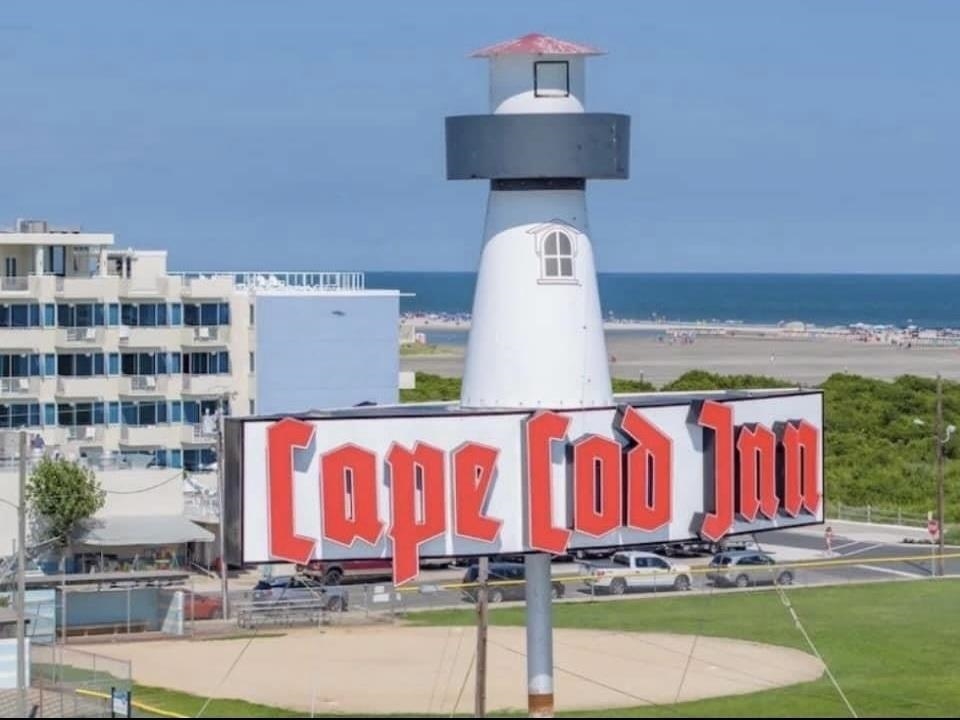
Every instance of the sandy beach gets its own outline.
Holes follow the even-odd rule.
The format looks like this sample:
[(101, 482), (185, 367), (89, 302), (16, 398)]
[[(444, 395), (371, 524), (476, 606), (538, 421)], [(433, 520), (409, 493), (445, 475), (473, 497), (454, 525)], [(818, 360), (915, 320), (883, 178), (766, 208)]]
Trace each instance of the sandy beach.
[[(728, 374), (754, 373), (770, 375), (803, 385), (816, 385), (834, 373), (845, 372), (890, 380), (905, 373), (934, 377), (939, 371), (946, 379), (960, 380), (960, 347), (953, 345), (896, 344), (881, 340), (864, 341), (847, 335), (822, 335), (782, 332), (767, 327), (765, 335), (755, 335), (748, 331), (729, 335), (696, 333), (691, 340), (660, 341), (654, 334), (608, 327), (606, 337), (612, 377), (644, 379), (660, 387), (693, 368)], [(401, 356), (401, 369), (458, 377), (462, 375), (464, 344), (442, 347), (443, 352), (424, 356), (408, 355)], [(466, 332), (468, 325), (424, 326), (418, 323), (417, 330), (436, 329)]]

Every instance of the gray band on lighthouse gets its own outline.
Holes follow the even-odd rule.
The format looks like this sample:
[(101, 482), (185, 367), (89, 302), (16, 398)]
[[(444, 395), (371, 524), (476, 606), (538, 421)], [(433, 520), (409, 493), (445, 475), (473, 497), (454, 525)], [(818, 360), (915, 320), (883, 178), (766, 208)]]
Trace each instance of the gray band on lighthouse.
[(629, 172), (629, 116), (603, 113), (576, 113), (562, 114), (545, 113), (541, 114), (504, 114), (446, 117), (447, 179), (522, 179), (547, 178), (626, 179)]

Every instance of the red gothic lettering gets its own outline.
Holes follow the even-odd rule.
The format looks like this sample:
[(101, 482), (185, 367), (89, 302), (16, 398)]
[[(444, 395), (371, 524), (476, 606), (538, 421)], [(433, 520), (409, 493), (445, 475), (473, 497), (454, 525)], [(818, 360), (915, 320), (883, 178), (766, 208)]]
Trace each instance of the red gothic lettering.
[(569, 540), (570, 530), (553, 525), (552, 512), (551, 441), (563, 440), (570, 422), (569, 418), (550, 411), (541, 411), (525, 422), (525, 437), (528, 515), (528, 544), (532, 549), (555, 554), (564, 554)]
[(636, 444), (627, 454), (627, 472), (626, 495), (627, 514), (626, 523), (629, 528), (646, 531), (654, 531), (669, 523), (672, 517), (671, 485), (672, 481), (672, 440), (633, 408), (628, 407), (621, 418), (620, 428)]
[(323, 535), (326, 539), (350, 548), (358, 538), (374, 546), (381, 536), (383, 525), (378, 516), (376, 485), (376, 456), (372, 451), (350, 444), (324, 454), (321, 459), (321, 472)]
[(455, 531), (457, 535), (485, 542), (493, 542), (501, 530), (503, 521), (489, 517), (484, 512), (484, 506), (489, 493), (499, 451), (491, 447), (471, 442), (461, 446), (453, 452), (452, 457), (454, 480), (452, 501), (454, 508)]
[(399, 586), (415, 578), (419, 570), (419, 551), (422, 544), (443, 534), (446, 528), (445, 509), (445, 483), (444, 452), (440, 449), (418, 441), (412, 452), (397, 444), (393, 445), (385, 458), (390, 468), (390, 481), (392, 504), (390, 528), (388, 532), (393, 541), (393, 567), (394, 583)]
[(293, 453), (298, 448), (307, 448), (313, 436), (313, 425), (294, 419), (283, 419), (267, 428), (268, 503), (269, 507), (269, 551), (271, 558), (297, 563), (306, 563), (311, 557), (316, 540), (297, 535), (294, 530), (294, 468)]
[(733, 526), (734, 487), (733, 483), (734, 467), (732, 409), (727, 405), (711, 401), (704, 401), (700, 410), (698, 424), (713, 431), (713, 500), (714, 508), (712, 512), (706, 513), (700, 529), (701, 535), (714, 542), (719, 541)]
[(737, 449), (739, 462), (740, 514), (745, 520), (751, 522), (755, 521), (759, 510), (767, 519), (773, 519), (777, 513), (778, 501), (776, 486), (776, 437), (769, 428), (759, 424), (752, 428), (744, 426), (739, 429), (737, 440)]
[(791, 517), (795, 517), (804, 509), (811, 513), (816, 514), (820, 508), (821, 496), (818, 465), (819, 461), (819, 434), (817, 428), (806, 421), (786, 423), (783, 429), (782, 440), (784, 448), (784, 509)]
[(622, 517), (622, 489), (621, 446), (613, 440), (592, 434), (575, 442), (573, 446), (574, 478), (574, 507), (573, 524), (575, 530), (594, 537), (600, 537), (618, 528)]

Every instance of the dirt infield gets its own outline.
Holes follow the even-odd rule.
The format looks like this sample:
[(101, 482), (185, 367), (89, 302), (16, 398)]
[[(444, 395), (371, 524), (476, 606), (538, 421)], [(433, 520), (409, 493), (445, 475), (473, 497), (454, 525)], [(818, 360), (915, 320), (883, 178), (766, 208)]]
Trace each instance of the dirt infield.
[[(112, 644), (90, 649), (132, 661), (135, 681), (207, 696), (235, 698), (309, 712), (380, 713), (431, 713), (472, 712), (475, 628), (344, 627), (293, 631), (281, 637), (203, 641), (162, 641)], [(818, 679), (824, 667), (815, 657), (796, 650), (744, 641), (696, 636), (557, 629), (554, 642), (555, 694), (558, 709), (606, 708), (656, 704), (751, 692)], [(490, 628), (489, 643), (488, 709), (526, 709), (525, 637), (523, 628)]]

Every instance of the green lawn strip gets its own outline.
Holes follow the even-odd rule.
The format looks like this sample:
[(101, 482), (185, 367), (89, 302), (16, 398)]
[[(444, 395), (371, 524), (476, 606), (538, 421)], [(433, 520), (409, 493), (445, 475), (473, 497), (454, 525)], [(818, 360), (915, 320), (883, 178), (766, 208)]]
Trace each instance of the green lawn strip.
[[(943, 580), (789, 589), (787, 595), (800, 620), (860, 716), (954, 716), (960, 704), (960, 653), (960, 624), (951, 619), (960, 605), (960, 580)], [(736, 638), (809, 650), (779, 594), (773, 591), (708, 595), (679, 595), (674, 597), (591, 603), (559, 603), (554, 608), (554, 626), (629, 632), (670, 632)], [(603, 717), (835, 717), (847, 715), (846, 707), (826, 676), (818, 681), (744, 695), (662, 706), (643, 705), (617, 710), (603, 710)], [(204, 700), (184, 693), (137, 686), (133, 695), (141, 702), (188, 715), (196, 715)], [(203, 715), (207, 717), (294, 717), (297, 712), (233, 700), (213, 700)], [(416, 612), (407, 617), (413, 624), (441, 626), (474, 624), (476, 618), (471, 610)], [(523, 625), (524, 607), (493, 609), (490, 622), (497, 625)], [(558, 682), (562, 682), (563, 669), (557, 670)], [(563, 715), (587, 716), (586, 712)]]

